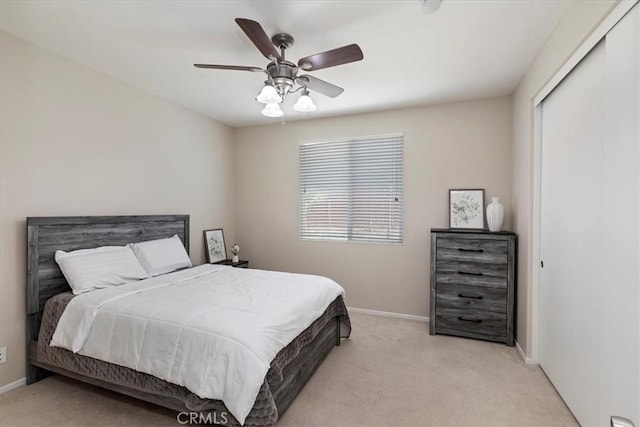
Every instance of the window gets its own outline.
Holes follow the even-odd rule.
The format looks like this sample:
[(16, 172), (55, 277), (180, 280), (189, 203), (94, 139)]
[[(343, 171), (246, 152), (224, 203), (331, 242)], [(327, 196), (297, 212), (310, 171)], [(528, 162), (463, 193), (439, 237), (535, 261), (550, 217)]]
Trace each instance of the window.
[(330, 240), (387, 243), (402, 243), (403, 237), (403, 134), (388, 135), (327, 142), (301, 143), (299, 149), (300, 177), (300, 238), (307, 240)]

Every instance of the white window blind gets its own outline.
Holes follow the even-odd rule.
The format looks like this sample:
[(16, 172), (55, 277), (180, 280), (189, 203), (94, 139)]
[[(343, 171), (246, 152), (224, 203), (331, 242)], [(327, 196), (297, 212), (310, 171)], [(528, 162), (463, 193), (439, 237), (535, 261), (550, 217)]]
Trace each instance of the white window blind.
[(403, 134), (394, 135), (369, 137), (326, 142), (301, 143), (299, 150), (300, 184), (300, 238), (310, 240), (332, 240), (389, 243), (403, 243)]

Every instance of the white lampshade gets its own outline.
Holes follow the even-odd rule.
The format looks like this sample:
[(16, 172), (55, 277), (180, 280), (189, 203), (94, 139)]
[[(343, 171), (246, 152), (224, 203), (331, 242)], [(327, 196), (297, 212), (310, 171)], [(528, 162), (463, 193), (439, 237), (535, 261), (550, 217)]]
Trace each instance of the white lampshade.
[(277, 103), (281, 103), (282, 99), (273, 86), (269, 84), (266, 84), (256, 98), (257, 101), (266, 104)]
[(271, 117), (280, 117), (284, 114), (279, 105), (280, 104), (273, 102), (275, 103), (268, 103), (265, 107), (261, 112), (264, 116)]
[(313, 101), (309, 95), (309, 91), (304, 90), (293, 107), (295, 111), (307, 112), (316, 111), (316, 106)]

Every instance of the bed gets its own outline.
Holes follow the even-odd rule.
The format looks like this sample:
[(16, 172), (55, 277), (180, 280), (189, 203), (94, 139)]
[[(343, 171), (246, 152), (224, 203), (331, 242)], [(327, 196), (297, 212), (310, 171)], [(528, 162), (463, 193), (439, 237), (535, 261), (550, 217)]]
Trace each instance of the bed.
[[(178, 235), (189, 251), (189, 215), (145, 215), (141, 216), (78, 217), (47, 217), (27, 218), (28, 242), (27, 323), (27, 384), (31, 384), (52, 373), (63, 375), (181, 412), (197, 413), (203, 419), (231, 426), (240, 425), (237, 419), (230, 414), (222, 401), (202, 398), (183, 387), (142, 372), (75, 353), (49, 345), (57, 324), (65, 309), (74, 297), (53, 256), (56, 250), (70, 251), (109, 245), (117, 246)], [(297, 336), (273, 358), (252, 408), (244, 421), (245, 426), (273, 426), (286, 410), (307, 381), (333, 347), (340, 344), (340, 338), (349, 336), (350, 326), (348, 314), (341, 295), (335, 299), (304, 331)]]

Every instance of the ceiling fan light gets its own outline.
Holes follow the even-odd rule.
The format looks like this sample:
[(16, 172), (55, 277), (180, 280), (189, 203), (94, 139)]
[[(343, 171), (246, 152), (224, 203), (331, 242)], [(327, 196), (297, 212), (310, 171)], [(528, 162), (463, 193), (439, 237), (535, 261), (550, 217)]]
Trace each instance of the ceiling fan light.
[(264, 116), (271, 117), (280, 117), (284, 115), (284, 114), (280, 107), (278, 103), (267, 103), (263, 110), (261, 112)]
[(313, 101), (309, 95), (309, 91), (304, 90), (301, 95), (293, 106), (294, 110), (302, 112), (310, 112), (316, 110), (316, 106)]
[(278, 103), (282, 102), (282, 99), (273, 86), (269, 84), (265, 84), (261, 91), (256, 98), (257, 101), (265, 104)]

